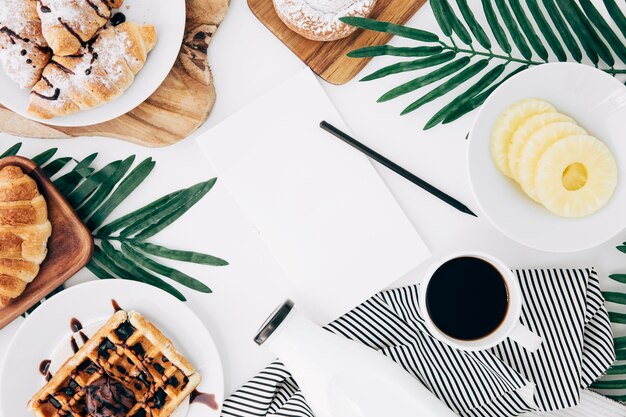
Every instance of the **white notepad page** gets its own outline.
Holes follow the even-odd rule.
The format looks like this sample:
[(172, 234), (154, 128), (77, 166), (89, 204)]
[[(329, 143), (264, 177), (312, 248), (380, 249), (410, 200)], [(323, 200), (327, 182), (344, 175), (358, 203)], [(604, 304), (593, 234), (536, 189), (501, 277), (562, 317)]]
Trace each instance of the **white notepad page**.
[(346, 127), (314, 75), (307, 68), (293, 78), (246, 107), (196, 140), (213, 164), (219, 176), (250, 222), (255, 226), (285, 272), (285, 278), (295, 301), (308, 310), (320, 324), (331, 321), (397, 280), (429, 257), (429, 251), (367, 158), (319, 128), (319, 121), (325, 120), (346, 131)]

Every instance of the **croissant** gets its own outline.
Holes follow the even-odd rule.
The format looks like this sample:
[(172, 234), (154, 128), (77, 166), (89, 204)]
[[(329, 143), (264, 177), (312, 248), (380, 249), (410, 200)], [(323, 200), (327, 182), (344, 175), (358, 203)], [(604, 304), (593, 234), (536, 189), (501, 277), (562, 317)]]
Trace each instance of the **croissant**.
[(22, 88), (30, 88), (40, 79), (43, 69), (51, 59), (51, 52), (42, 33), (41, 22), (37, 13), (37, 0), (0, 0), (0, 60), (7, 76), (13, 80)]
[(114, 27), (109, 27), (101, 31), (93, 42), (85, 46), (75, 55), (64, 57), (55, 57), (45, 68), (41, 79), (32, 89), (28, 110), (30, 114), (47, 119), (63, 115), (68, 115), (82, 110), (89, 109), (114, 100), (130, 87), (136, 74), (142, 69), (149, 53), (156, 44), (156, 30), (154, 26), (127, 22)]
[(8, 166), (0, 170), (0, 308), (6, 305), (23, 293), (27, 286), (39, 274), (39, 267), (46, 257), (47, 251), (47, 242), (52, 230), (51, 224), (48, 219), (48, 213), (45, 198), (39, 193), (36, 182), (16, 166)]
[(43, 34), (55, 55), (64, 56), (76, 54), (81, 48), (83, 44), (91, 40), (94, 36), (108, 21), (114, 8), (119, 8), (124, 0), (39, 0), (38, 13), (42, 22)]

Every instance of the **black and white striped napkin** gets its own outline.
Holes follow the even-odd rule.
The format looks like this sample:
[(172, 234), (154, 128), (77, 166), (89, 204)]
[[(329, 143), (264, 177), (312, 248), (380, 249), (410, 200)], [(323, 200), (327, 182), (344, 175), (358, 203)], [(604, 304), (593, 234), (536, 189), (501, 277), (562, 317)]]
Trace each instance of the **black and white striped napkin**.
[[(543, 338), (544, 342), (538, 351), (532, 354), (508, 340), (485, 352), (465, 352), (452, 348), (432, 337), (428, 332), (419, 311), (417, 286), (412, 286), (382, 292), (327, 326), (327, 330), (361, 342), (381, 352), (400, 364), (460, 416), (512, 416), (534, 410), (549, 411), (574, 406), (580, 401), (581, 392), (606, 371), (615, 359), (611, 327), (595, 270), (590, 269), (553, 269), (549, 270), (515, 270), (525, 299), (520, 321)], [(289, 372), (277, 360), (225, 400), (222, 416), (266, 416), (313, 417), (312, 413)]]

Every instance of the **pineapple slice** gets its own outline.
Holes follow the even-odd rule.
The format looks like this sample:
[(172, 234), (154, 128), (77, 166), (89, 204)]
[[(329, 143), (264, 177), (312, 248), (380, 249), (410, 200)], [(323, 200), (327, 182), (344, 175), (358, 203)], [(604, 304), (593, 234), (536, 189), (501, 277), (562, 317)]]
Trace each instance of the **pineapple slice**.
[(544, 206), (552, 212), (560, 216), (571, 218), (587, 216), (595, 212), (604, 206), (612, 196), (617, 184), (617, 167), (616, 162), (611, 152), (604, 143), (591, 136), (585, 135), (567, 136), (553, 145), (542, 155), (538, 163), (535, 181), (537, 195)]
[(535, 190), (535, 177), (538, 163), (543, 154), (555, 143), (566, 137), (574, 135), (583, 135), (588, 134), (583, 128), (572, 122), (560, 122), (547, 125), (539, 129), (530, 136), (523, 147), (518, 162), (518, 182), (526, 194), (539, 203), (540, 201)]
[(508, 152), (512, 137), (519, 126), (528, 118), (537, 114), (549, 112), (556, 112), (556, 109), (549, 103), (543, 100), (534, 98), (528, 98), (517, 102), (508, 107), (504, 113), (497, 119), (492, 131), (491, 140), (491, 152), (492, 158), (495, 164), (500, 171), (507, 176), (512, 177), (508, 165)]
[(508, 153), (508, 167), (511, 174), (514, 179), (519, 182), (518, 165), (522, 150), (528, 139), (532, 134), (541, 128), (552, 123), (561, 122), (567, 122), (576, 123), (573, 119), (558, 112), (548, 112), (534, 115), (526, 119), (517, 129), (514, 133), (511, 140)]

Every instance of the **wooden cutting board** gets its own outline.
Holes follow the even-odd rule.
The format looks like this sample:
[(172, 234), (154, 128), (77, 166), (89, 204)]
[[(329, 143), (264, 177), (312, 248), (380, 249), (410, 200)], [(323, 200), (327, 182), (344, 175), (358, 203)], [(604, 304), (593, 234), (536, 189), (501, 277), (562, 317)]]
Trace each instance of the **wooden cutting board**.
[(44, 138), (62, 138), (82, 136), (101, 136), (117, 138), (152, 147), (171, 145), (185, 138), (206, 121), (216, 100), (216, 92), (207, 59), (207, 48), (213, 35), (223, 20), (231, 0), (187, 0), (187, 14), (185, 35), (179, 56), (172, 70), (159, 89), (143, 103), (125, 115), (102, 124), (80, 127), (54, 127), (26, 119), (1, 106), (0, 107), (0, 131), (18, 136)]
[(8, 304), (5, 308), (0, 308), (0, 330), (66, 281), (88, 263), (92, 255), (93, 249), (93, 241), (91, 233), (74, 212), (71, 206), (36, 164), (32, 161), (22, 157), (12, 156), (0, 159), (0, 169), (10, 165), (19, 166), (24, 173), (35, 180), (39, 190), (46, 200), (48, 211), (48, 218), (52, 226), (52, 234), (48, 240), (47, 245), (48, 252), (41, 266), (38, 274), (21, 295)]
[[(370, 59), (360, 59), (350, 58), (345, 55), (352, 50), (368, 46), (386, 44), (392, 36), (384, 33), (359, 30), (348, 37), (340, 40), (329, 42), (312, 41), (297, 34), (282, 22), (275, 11), (272, 0), (248, 0), (248, 4), (251, 10), (262, 23), (280, 40), (320, 77), (333, 84), (345, 84), (353, 78), (363, 69)], [(419, 10), (426, 0), (378, 0), (373, 12), (369, 17), (378, 20), (392, 22), (398, 24), (404, 24)]]

